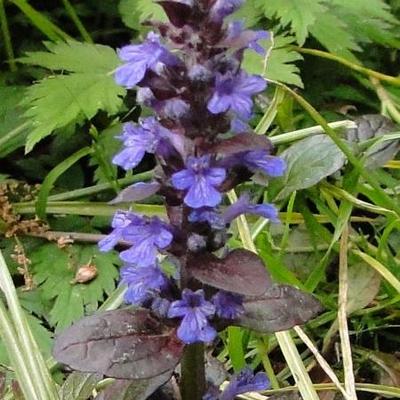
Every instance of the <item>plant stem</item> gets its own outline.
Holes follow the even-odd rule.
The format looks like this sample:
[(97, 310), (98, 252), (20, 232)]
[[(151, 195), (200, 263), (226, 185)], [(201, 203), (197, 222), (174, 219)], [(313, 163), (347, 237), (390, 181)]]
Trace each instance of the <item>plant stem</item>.
[[(24, 122), (24, 123), (20, 125), (6, 134), (2, 137), (0, 139), (0, 149), (10, 141), (15, 138), (22, 132), (27, 128), (29, 127), (31, 123), (29, 122)], [(1, 4), (1, 0), (0, 0), (0, 2)]]
[[(108, 183), (104, 183), (80, 189), (76, 189), (68, 192), (61, 193), (47, 197), (49, 201), (60, 201), (69, 200), (77, 198), (96, 194), (113, 188), (113, 184), (106, 182)], [(122, 187), (136, 182), (140, 182), (144, 180), (150, 180), (154, 174), (154, 170), (149, 171), (145, 172), (117, 180), (118, 185)]]
[(93, 43), (93, 41), (90, 35), (81, 21), (79, 17), (69, 0), (62, 0), (62, 1), (67, 12), (82, 37), (85, 41), (89, 43)]
[[(325, 132), (323, 128), (319, 125), (312, 127), (301, 129), (271, 137), (270, 140), (274, 145), (276, 145), (293, 142), (293, 141), (302, 139), (313, 135), (320, 134)], [(339, 121), (330, 123), (329, 122), (328, 126), (333, 129), (350, 129), (358, 127), (355, 122), (348, 120)]]
[(335, 61), (341, 64), (346, 66), (351, 69), (377, 79), (391, 84), (395, 86), (400, 86), (400, 78), (387, 75), (370, 69), (354, 63), (346, 59), (330, 53), (324, 51), (293, 46), (292, 48), (296, 51), (300, 53), (307, 54)]
[(205, 373), (204, 350), (204, 343), (196, 343), (186, 346), (183, 358), (181, 362), (181, 380), (180, 385), (182, 400), (201, 400), (205, 392)]
[(11, 72), (17, 72), (17, 66), (14, 57), (14, 53), (12, 45), (11, 37), (10, 33), (6, 14), (4, 4), (4, 0), (0, 0), (0, 23), (4, 41), (5, 50), (7, 55), (7, 59), (9, 66)]

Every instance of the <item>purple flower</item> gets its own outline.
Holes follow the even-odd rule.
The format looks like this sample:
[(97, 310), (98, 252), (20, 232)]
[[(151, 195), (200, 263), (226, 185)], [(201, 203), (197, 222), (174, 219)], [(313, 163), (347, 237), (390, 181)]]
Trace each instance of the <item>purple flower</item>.
[(227, 319), (235, 319), (239, 316), (244, 313), (243, 302), (243, 297), (237, 294), (232, 293), (223, 291), (219, 291), (217, 294), (212, 297), (212, 301), (215, 306), (216, 310), (216, 315), (222, 318)]
[(214, 328), (209, 325), (208, 317), (209, 319), (215, 314), (215, 308), (213, 304), (205, 299), (203, 290), (198, 290), (194, 292), (189, 289), (184, 289), (182, 293), (182, 300), (174, 301), (171, 305), (168, 314), (168, 318), (183, 317), (183, 318), (177, 332), (177, 335), (184, 343), (189, 344), (197, 342), (210, 342), (215, 338), (217, 333)]
[(211, 17), (214, 21), (218, 22), (222, 21), (223, 18), (231, 14), (237, 10), (243, 4), (244, 0), (216, 0), (214, 4), (211, 9), (210, 13)]
[(173, 240), (173, 236), (167, 224), (166, 224), (156, 217), (145, 220), (145, 223), (139, 224), (132, 224), (123, 230), (123, 239), (133, 245), (129, 249), (121, 252), (119, 257), (126, 262), (141, 267), (155, 265), (158, 251), (169, 246)]
[(186, 164), (187, 168), (172, 175), (172, 183), (175, 188), (181, 190), (187, 190), (187, 191), (184, 201), (188, 206), (194, 208), (209, 207), (213, 207), (219, 204), (222, 198), (221, 194), (216, 188), (225, 180), (226, 174), (225, 170), (222, 168), (216, 168), (210, 167), (210, 156), (206, 155), (201, 157), (189, 157)]
[(203, 207), (204, 208), (195, 209), (190, 213), (188, 218), (189, 222), (207, 222), (212, 228), (217, 229), (223, 229), (225, 226), (225, 221), (217, 211), (213, 208)]
[(129, 266), (125, 266), (120, 270), (121, 283), (126, 284), (128, 288), (125, 294), (125, 302), (129, 304), (140, 305), (168, 285), (168, 280), (158, 266), (139, 267)]
[(224, 75), (218, 73), (216, 77), (214, 94), (208, 102), (207, 106), (209, 111), (214, 114), (217, 114), (225, 112), (229, 110), (233, 112), (242, 119), (246, 120), (250, 119), (253, 105), (252, 96), (263, 91), (266, 87), (266, 82), (261, 76), (253, 75), (249, 75), (243, 71), (236, 74), (229, 72)]
[(115, 79), (118, 84), (129, 89), (132, 88), (143, 79), (148, 69), (158, 73), (164, 65), (172, 66), (179, 63), (179, 59), (168, 51), (165, 47), (160, 44), (160, 36), (150, 31), (144, 43), (139, 45), (128, 45), (121, 48), (118, 52), (118, 57), (125, 63), (115, 71)]
[(181, 99), (175, 98), (165, 101), (163, 107), (163, 112), (166, 117), (173, 119), (179, 119), (190, 111), (190, 105)]
[(278, 177), (283, 175), (286, 169), (286, 163), (282, 158), (270, 155), (267, 151), (263, 150), (256, 150), (242, 153), (237, 156), (238, 163), (243, 165), (252, 171), (255, 172), (259, 170), (265, 174), (272, 177)]
[(160, 107), (161, 102), (156, 99), (154, 95), (154, 94), (150, 88), (142, 87), (141, 87), (137, 89), (136, 97), (136, 101), (140, 104), (142, 104), (148, 107), (154, 108), (157, 111)]
[(220, 391), (218, 387), (214, 385), (209, 385), (208, 389), (206, 393), (202, 398), (202, 400), (218, 400), (219, 398)]
[(152, 311), (158, 316), (162, 318), (166, 318), (168, 315), (168, 313), (171, 303), (170, 301), (161, 297), (156, 296), (153, 300), (151, 306)]
[(234, 117), (231, 121), (231, 125), (230, 128), (233, 133), (238, 133), (249, 132), (251, 129), (249, 125), (245, 122), (241, 120), (238, 118)]
[(200, 64), (196, 64), (189, 68), (188, 75), (189, 77), (192, 81), (205, 82), (209, 81), (212, 77), (212, 72), (204, 66)]
[(100, 251), (105, 252), (109, 251), (114, 248), (119, 241), (123, 239), (124, 235), (124, 231), (130, 226), (136, 226), (144, 224), (144, 219), (140, 217), (133, 213), (126, 211), (117, 211), (114, 215), (112, 222), (112, 227), (114, 230), (107, 236), (98, 243)]
[(168, 146), (167, 137), (172, 133), (165, 128), (153, 117), (150, 117), (139, 121), (139, 125), (135, 125), (131, 122), (124, 124), (122, 135), (118, 137), (123, 141), (124, 149), (113, 158), (113, 163), (120, 166), (126, 170), (136, 167), (142, 160), (146, 152), (149, 153), (155, 153), (156, 151), (165, 152)]
[(255, 375), (250, 368), (247, 367), (238, 374), (234, 376), (229, 384), (220, 396), (219, 400), (232, 400), (238, 395), (253, 391), (260, 391), (268, 389), (270, 383), (268, 378), (265, 373), (260, 372)]
[(235, 48), (239, 50), (249, 48), (262, 55), (266, 54), (265, 53), (265, 49), (257, 43), (260, 40), (269, 38), (269, 33), (266, 31), (254, 31), (245, 29), (243, 21), (234, 21), (229, 23), (225, 37), (221, 44), (226, 47)]
[(248, 194), (245, 194), (240, 197), (238, 201), (227, 208), (224, 213), (222, 217), (225, 224), (228, 224), (234, 220), (234, 219), (243, 214), (248, 214), (261, 216), (273, 222), (279, 222), (278, 211), (274, 205), (270, 204), (250, 204), (250, 198)]

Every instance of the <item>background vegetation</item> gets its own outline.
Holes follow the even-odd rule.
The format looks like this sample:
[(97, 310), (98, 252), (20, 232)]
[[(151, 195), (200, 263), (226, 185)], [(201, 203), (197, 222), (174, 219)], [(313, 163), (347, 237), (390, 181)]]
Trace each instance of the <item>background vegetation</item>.
[[(268, 371), (273, 387), (267, 395), (275, 399), (298, 399), (297, 388), (307, 400), (400, 398), (400, 267), (400, 180), (400, 162), (397, 158), (400, 119), (399, 34), (400, 0), (249, 0), (236, 17), (243, 18), (248, 26), (271, 30), (271, 39), (264, 43), (269, 52), (266, 59), (248, 52), (244, 66), (251, 72), (262, 74), (271, 81), (267, 92), (258, 99), (258, 109), (252, 125), (258, 133), (268, 135), (288, 164), (287, 176), (265, 188), (260, 178), (248, 187), (257, 197), (278, 203), (283, 224), (270, 227), (262, 220), (242, 220), (232, 234), (231, 244), (259, 251), (277, 281), (290, 283), (315, 294), (324, 306), (325, 312), (304, 328), (284, 337), (288, 344), (280, 350), (283, 336), (250, 334), (241, 328), (231, 328), (222, 334), (217, 358), (235, 371), (247, 364)], [(125, 175), (110, 163), (120, 144), (115, 138), (124, 122), (148, 113), (135, 104), (135, 98), (113, 82), (113, 71), (119, 64), (115, 49), (142, 36), (148, 28), (142, 25), (149, 17), (165, 18), (160, 7), (149, 0), (64, 0), (54, 1), (0, 0), (1, 53), (0, 88), (0, 245), (5, 261), (0, 256), (0, 335), (0, 399), (18, 399), (29, 391), (39, 399), (89, 399), (105, 384), (95, 377), (72, 373), (59, 391), (67, 375), (50, 358), (54, 334), (95, 310), (117, 308), (121, 303), (121, 289), (116, 289), (119, 259), (112, 253), (98, 253), (96, 242), (106, 233), (115, 207), (107, 204), (126, 184), (152, 177), (153, 160), (150, 156), (132, 173)], [(148, 215), (165, 213), (157, 196), (148, 204), (125, 205)], [(377, 114), (383, 114), (393, 121), (381, 119)]]

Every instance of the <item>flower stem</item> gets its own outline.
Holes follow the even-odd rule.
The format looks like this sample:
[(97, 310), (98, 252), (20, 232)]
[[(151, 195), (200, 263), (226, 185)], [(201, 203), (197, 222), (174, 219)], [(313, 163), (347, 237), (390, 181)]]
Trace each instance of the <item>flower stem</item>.
[(400, 78), (384, 74), (367, 68), (336, 55), (323, 51), (314, 49), (304, 48), (293, 46), (292, 49), (301, 53), (315, 56), (335, 61), (353, 70), (361, 73), (370, 77), (376, 78), (380, 81), (383, 81), (395, 86), (400, 86)]
[(62, 0), (62, 2), (69, 16), (75, 25), (81, 36), (87, 43), (93, 43), (93, 40), (83, 24), (80, 19), (77, 13), (72, 5), (69, 0)]
[(196, 343), (186, 346), (184, 354), (181, 364), (181, 378), (180, 387), (182, 400), (201, 400), (205, 392), (205, 373), (204, 350), (204, 343)]
[(8, 24), (4, 3), (4, 0), (0, 0), (0, 24), (3, 37), (5, 50), (6, 52), (10, 70), (12, 72), (17, 72), (17, 66), (16, 62), (14, 58), (14, 54), (11, 37)]

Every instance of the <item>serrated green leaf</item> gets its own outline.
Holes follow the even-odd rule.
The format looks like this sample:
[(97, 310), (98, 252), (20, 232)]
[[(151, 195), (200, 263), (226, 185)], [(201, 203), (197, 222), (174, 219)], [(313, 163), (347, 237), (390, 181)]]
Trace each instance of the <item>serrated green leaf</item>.
[(326, 7), (324, 5), (322, 0), (259, 0), (258, 4), (263, 8), (265, 15), (269, 18), (278, 17), (280, 20), (280, 25), (283, 27), (290, 25), (291, 32), (295, 35), (299, 45), (303, 45), (308, 35), (308, 28), (315, 23), (317, 16), (326, 11)]
[[(346, 0), (330, 0), (326, 2), (333, 7), (343, 7), (347, 13), (355, 15), (363, 15), (368, 16), (374, 18), (383, 20), (393, 24), (399, 24), (399, 22), (394, 15), (391, 14), (390, 7), (384, 0), (354, 0), (350, 1)], [(366, 22), (361, 20), (360, 24)]]
[(35, 144), (45, 137), (51, 134), (53, 130), (66, 126), (73, 121), (81, 118), (90, 119), (100, 110), (106, 111), (110, 114), (116, 114), (122, 104), (122, 97), (125, 93), (124, 89), (116, 85), (112, 77), (106, 75), (91, 73), (76, 73), (69, 75), (61, 75), (48, 78), (29, 88), (27, 96), (27, 100), (30, 104), (30, 109), (26, 112), (26, 116), (31, 117), (34, 128), (28, 137), (26, 145), (26, 152), (31, 151)]
[(229, 19), (236, 20), (242, 20), (247, 28), (254, 27), (260, 21), (263, 16), (263, 11), (259, 4), (257, 4), (257, 0), (247, 0)]
[(3, 158), (16, 149), (23, 146), (28, 130), (29, 126), (23, 116), (24, 109), (19, 105), (25, 94), (25, 87), (21, 86), (0, 86), (0, 154), (0, 158)]
[[(116, 266), (119, 262), (116, 253), (100, 253), (96, 246), (74, 246), (63, 249), (58, 248), (55, 244), (45, 244), (31, 254), (32, 268), (35, 283), (43, 290), (43, 295), (48, 299), (53, 301), (49, 319), (51, 324), (61, 329), (84, 316), (86, 306), (92, 309), (98, 308), (98, 303), (104, 300), (104, 294), (110, 295), (115, 288), (115, 280), (118, 275)], [(90, 262), (97, 267), (97, 277), (91, 281), (84, 284), (74, 284), (73, 279), (78, 268)]]
[(19, 58), (18, 61), (25, 64), (40, 66), (55, 71), (63, 71), (87, 73), (91, 71), (95, 73), (102, 73), (107, 74), (113, 71), (119, 64), (119, 60), (115, 52), (111, 47), (103, 45), (77, 42), (70, 40), (71, 41), (57, 43), (45, 42), (44, 44), (48, 51), (27, 52), (25, 57)]
[(116, 53), (110, 47), (70, 41), (66, 43), (48, 44), (49, 52), (30, 53), (21, 60), (25, 63), (42, 66), (54, 70), (68, 71), (70, 74), (53, 76), (44, 79), (29, 88), (25, 102), (30, 106), (25, 115), (31, 119), (33, 128), (28, 137), (26, 145), (26, 152), (30, 151), (38, 141), (51, 134), (55, 129), (64, 127), (72, 123), (93, 118), (100, 109), (112, 115), (118, 112), (122, 104), (122, 98), (127, 91), (115, 83), (111, 72), (116, 68), (119, 62)]
[[(250, 73), (262, 75), (268, 79), (295, 85), (299, 87), (303, 87), (302, 81), (299, 75), (299, 69), (293, 62), (304, 59), (301, 55), (295, 51), (287, 47), (292, 44), (294, 39), (292, 37), (276, 36), (273, 41), (273, 50), (267, 50), (268, 57), (267, 59), (263, 56), (253, 51), (246, 51), (243, 62), (244, 69)], [(268, 39), (264, 41), (260, 41), (260, 43), (265, 49), (269, 49), (272, 44)]]
[(124, 23), (129, 27), (135, 29), (139, 29), (141, 23), (145, 21), (150, 19), (160, 21), (167, 21), (167, 17), (164, 11), (160, 5), (153, 1), (147, 0), (121, 0), (119, 4), (119, 11)]
[(357, 51), (361, 50), (354, 38), (348, 31), (346, 24), (334, 14), (326, 12), (318, 15), (316, 22), (309, 28), (310, 33), (325, 47), (331, 52), (347, 58), (354, 58), (351, 53), (351, 51)]

